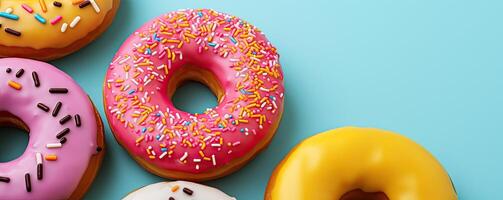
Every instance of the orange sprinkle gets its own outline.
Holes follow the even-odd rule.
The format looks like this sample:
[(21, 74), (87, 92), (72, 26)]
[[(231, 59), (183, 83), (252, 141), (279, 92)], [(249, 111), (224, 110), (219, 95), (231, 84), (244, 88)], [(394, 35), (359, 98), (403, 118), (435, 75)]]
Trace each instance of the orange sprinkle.
[(14, 81), (9, 81), (8, 84), (9, 86), (17, 90), (21, 90), (22, 89), (22, 85)]
[(72, 4), (74, 5), (82, 3), (84, 0), (72, 0)]
[(172, 187), (171, 190), (173, 192), (174, 192), (178, 191), (179, 187), (179, 185), (176, 185)]
[(39, 3), (41, 8), (44, 13), (48, 11), (47, 10), (46, 4), (44, 0), (39, 0)]
[(46, 155), (45, 158), (47, 161), (56, 161), (57, 160), (57, 156), (52, 154), (53, 155)]

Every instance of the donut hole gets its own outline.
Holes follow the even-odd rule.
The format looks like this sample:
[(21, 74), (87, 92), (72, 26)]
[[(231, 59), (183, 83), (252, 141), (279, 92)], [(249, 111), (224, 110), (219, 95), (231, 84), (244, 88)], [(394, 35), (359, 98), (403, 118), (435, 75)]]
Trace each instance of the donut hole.
[(16, 116), (4, 111), (0, 111), (0, 163), (4, 163), (9, 162), (18, 158), (23, 154), (27, 147), (29, 142), (29, 129), (27, 125), (21, 120)]
[(381, 192), (366, 192), (360, 189), (354, 189), (356, 190), (352, 190), (344, 194), (340, 199), (341, 200), (389, 200), (389, 199), (385, 193)]
[(190, 65), (189, 66), (185, 66), (175, 72), (175, 73), (168, 84), (168, 97), (170, 97), (174, 107), (182, 111), (195, 114), (198, 113), (202, 113), (207, 109), (216, 107), (223, 97), (224, 93), (219, 83), (211, 72), (202, 68)]

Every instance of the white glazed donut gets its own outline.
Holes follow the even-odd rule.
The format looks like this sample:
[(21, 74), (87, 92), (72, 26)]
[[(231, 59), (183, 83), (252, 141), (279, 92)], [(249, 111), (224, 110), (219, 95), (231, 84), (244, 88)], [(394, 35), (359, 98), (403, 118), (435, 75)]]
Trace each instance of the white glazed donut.
[(141, 200), (145, 199), (152, 200), (236, 200), (236, 198), (229, 196), (218, 189), (195, 183), (183, 181), (177, 181), (173, 182), (162, 182), (149, 185), (139, 189), (131, 193), (122, 199), (125, 200)]

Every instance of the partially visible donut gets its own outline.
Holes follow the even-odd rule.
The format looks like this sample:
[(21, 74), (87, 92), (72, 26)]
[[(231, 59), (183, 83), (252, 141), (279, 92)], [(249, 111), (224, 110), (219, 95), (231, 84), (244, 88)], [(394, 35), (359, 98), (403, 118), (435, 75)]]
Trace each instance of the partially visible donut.
[(448, 174), (438, 161), (425, 149), (406, 137), (387, 131), (376, 129), (347, 127), (321, 133), (305, 140), (294, 148), (275, 170), (269, 182), (265, 196), (265, 200), (363, 200), (457, 200), (457, 194)]
[(183, 181), (176, 181), (174, 182), (162, 182), (154, 184), (149, 185), (132, 192), (122, 199), (125, 200), (188, 200), (236, 200), (236, 198), (231, 197), (219, 190), (218, 189), (195, 183)]
[(95, 39), (109, 27), (119, 7), (120, 0), (32, 0), (28, 1), (10, 0), (2, 0), (0, 4), (0, 57), (22, 57), (40, 60), (50, 60), (65, 56), (83, 47)]
[[(116, 139), (144, 168), (159, 176), (177, 179), (200, 181), (222, 177), (238, 169), (250, 160), (268, 144), (274, 135), (280, 121), (284, 106), (284, 96), (283, 75), (276, 49), (256, 27), (236, 17), (206, 9), (190, 9), (168, 13), (147, 23), (130, 36), (118, 51), (109, 68), (104, 82), (104, 103), (109, 124)], [(195, 80), (207, 85), (217, 95), (219, 105), (200, 114), (194, 114), (180, 111), (173, 105), (171, 98), (177, 87), (186, 80)]]
[(29, 143), (24, 153), (17, 159), (4, 163), (0, 163), (0, 199), (12, 200), (37, 199), (81, 199), (91, 184), (101, 164), (104, 154), (104, 144), (103, 126), (101, 120), (88, 96), (73, 79), (55, 67), (46, 63), (26, 59), (6, 58), (0, 60), (0, 126), (14, 126), (23, 129), (29, 133)]

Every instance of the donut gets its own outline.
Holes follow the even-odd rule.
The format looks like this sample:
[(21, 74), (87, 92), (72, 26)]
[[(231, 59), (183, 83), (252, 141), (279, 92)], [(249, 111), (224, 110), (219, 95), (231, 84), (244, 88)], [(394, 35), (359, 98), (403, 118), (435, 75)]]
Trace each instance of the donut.
[(10, 0), (2, 0), (0, 4), (0, 57), (21, 57), (47, 61), (62, 57), (78, 50), (95, 39), (105, 31), (112, 22), (119, 7), (120, 0), (32, 0), (28, 1)]
[[(162, 177), (181, 180), (202, 181), (222, 177), (240, 168), (268, 145), (278, 127), (283, 110), (284, 95), (283, 76), (277, 50), (256, 27), (236, 17), (207, 9), (187, 9), (173, 12), (160, 16), (145, 24), (126, 40), (119, 50), (110, 65), (104, 81), (104, 103), (109, 124), (116, 139), (138, 163), (149, 171)], [(187, 113), (176, 108), (170, 99), (178, 86), (188, 80), (201, 82), (209, 87), (218, 98), (218, 105), (201, 113)]]
[(122, 199), (125, 200), (140, 200), (144, 199), (155, 200), (236, 200), (236, 198), (231, 197), (219, 190), (215, 188), (191, 182), (181, 181), (176, 181), (174, 182), (162, 182), (154, 184), (149, 185), (132, 192)]
[(359, 200), (363, 199), (384, 200), (419, 200), (423, 199), (436, 200), (457, 200), (457, 194), (448, 174), (437, 160), (425, 149), (413, 141), (401, 135), (388, 131), (370, 128), (345, 127), (321, 133), (305, 140), (294, 148), (278, 166), (273, 173), (266, 190), (265, 200), (302, 200), (306, 199), (329, 200)]
[(34, 60), (15, 58), (2, 58), (0, 62), (0, 126), (13, 126), (23, 129), (29, 133), (29, 142), (25, 151), (19, 158), (5, 163), (0, 163), (0, 199), (81, 199), (91, 184), (101, 164), (104, 154), (104, 139), (102, 122), (87, 94), (68, 75), (49, 64)]

